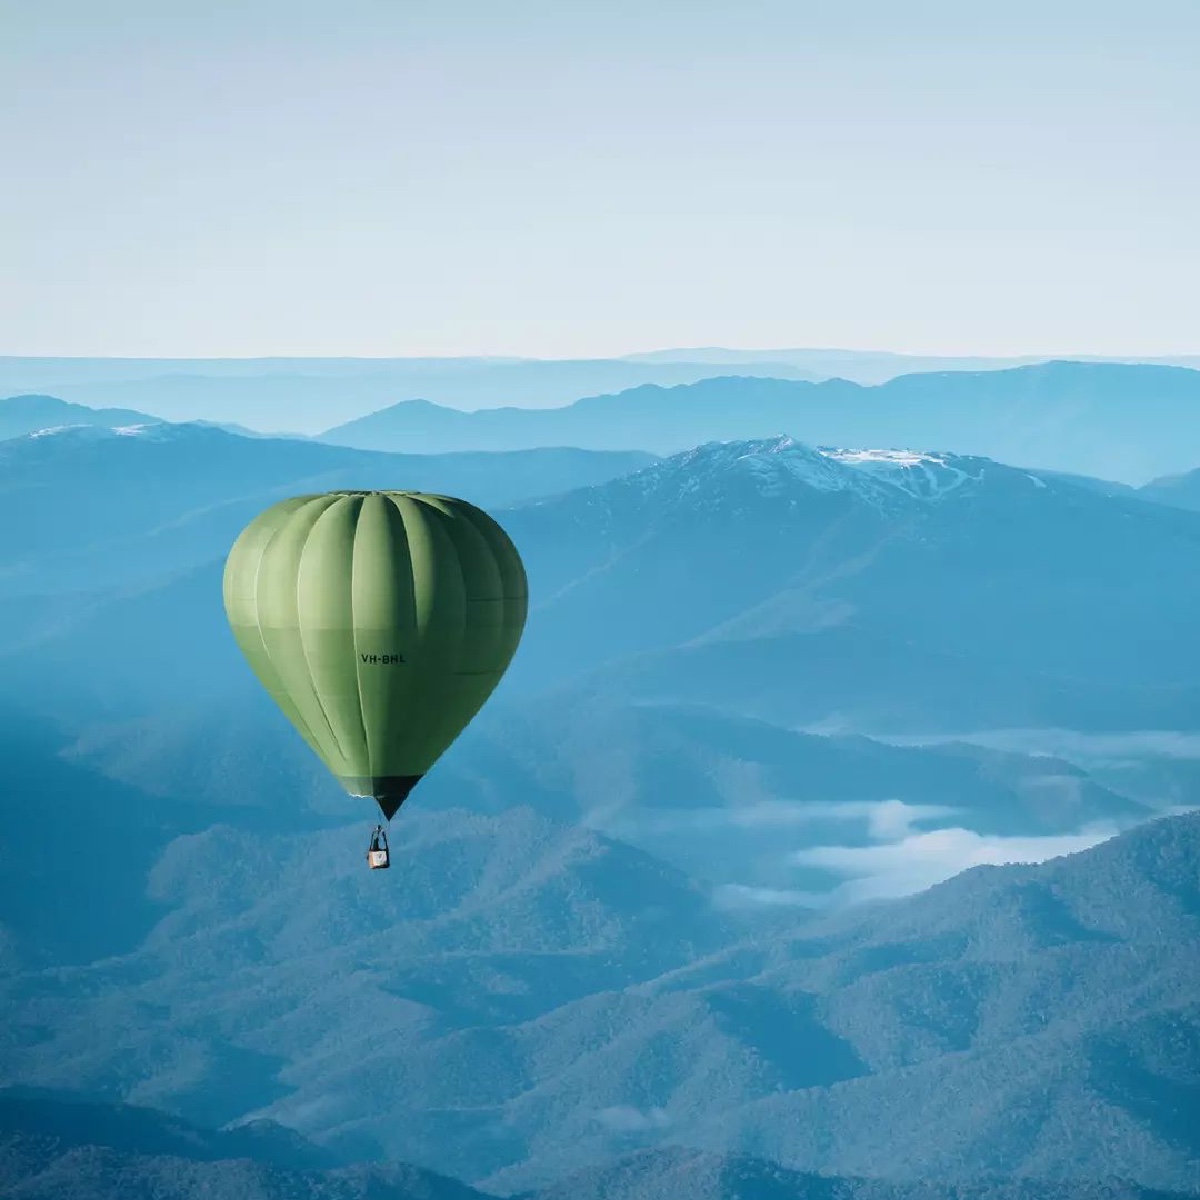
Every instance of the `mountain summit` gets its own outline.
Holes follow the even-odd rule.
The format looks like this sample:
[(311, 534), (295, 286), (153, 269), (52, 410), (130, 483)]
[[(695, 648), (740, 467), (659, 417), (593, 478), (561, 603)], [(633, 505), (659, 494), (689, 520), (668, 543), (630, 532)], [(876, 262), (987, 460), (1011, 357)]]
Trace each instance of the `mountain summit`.
[(979, 484), (988, 473), (1027, 480), (1032, 487), (1047, 486), (1039, 477), (982, 458), (904, 449), (853, 449), (810, 446), (787, 434), (767, 438), (708, 443), (656, 463), (628, 478), (630, 488), (644, 487), (662, 498), (675, 490), (679, 499), (705, 491), (718, 480), (745, 482), (760, 496), (796, 495), (796, 488), (828, 492), (847, 491), (874, 504), (893, 502), (899, 497), (937, 500), (966, 485)]

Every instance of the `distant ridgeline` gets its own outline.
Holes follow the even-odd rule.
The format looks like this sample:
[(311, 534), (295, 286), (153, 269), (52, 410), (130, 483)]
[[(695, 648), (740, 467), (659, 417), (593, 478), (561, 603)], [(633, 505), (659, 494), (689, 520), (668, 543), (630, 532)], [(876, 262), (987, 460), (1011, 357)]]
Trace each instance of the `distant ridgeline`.
[(917, 375), (875, 365), (842, 378), (819, 379), (802, 367), (765, 361), (546, 363), (461, 361), (456, 363), (276, 364), (188, 364), (176, 375), (152, 364), (110, 364), (97, 376), (73, 377), (69, 365), (20, 367), (20, 360), (0, 360), (0, 380), (47, 379), (57, 369), (67, 377), (53, 395), (23, 395), (0, 401), (0, 438), (64, 423), (126, 425), (157, 419), (203, 419), (242, 431), (299, 430), (329, 442), (368, 450), (425, 453), (567, 446), (670, 454), (711, 440), (755, 438), (787, 433), (813, 445), (938, 449), (1136, 484), (1200, 467), (1200, 373), (1193, 366), (1055, 361), (997, 369), (973, 369), (970, 360), (953, 360), (950, 368)]

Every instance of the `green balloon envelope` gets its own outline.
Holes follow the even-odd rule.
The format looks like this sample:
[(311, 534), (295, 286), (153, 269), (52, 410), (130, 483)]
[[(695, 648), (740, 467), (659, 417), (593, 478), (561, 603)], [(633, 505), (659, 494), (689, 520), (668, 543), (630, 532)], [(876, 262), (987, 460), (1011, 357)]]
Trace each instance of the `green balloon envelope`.
[(415, 492), (341, 491), (289, 498), (264, 511), (242, 531), (227, 557), (223, 584), (225, 609), (233, 634), (259, 681), (349, 794), (373, 797), (388, 819), (484, 704), (506, 670), (519, 644), (529, 607), (526, 574), (518, 552), (498, 522), (464, 500)]

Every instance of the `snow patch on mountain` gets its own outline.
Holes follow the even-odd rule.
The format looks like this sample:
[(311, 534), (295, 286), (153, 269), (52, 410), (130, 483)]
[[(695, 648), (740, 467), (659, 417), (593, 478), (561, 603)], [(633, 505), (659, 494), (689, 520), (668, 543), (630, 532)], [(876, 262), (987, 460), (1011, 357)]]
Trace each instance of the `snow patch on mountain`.
[(765, 494), (778, 494), (788, 489), (788, 485), (797, 481), (821, 491), (843, 491), (848, 483), (845, 473), (831, 457), (789, 437), (785, 437), (768, 442), (732, 443), (740, 452), (735, 455), (734, 463), (758, 478), (762, 485), (760, 490)]
[(713, 504), (735, 508), (747, 495), (782, 497), (797, 492), (797, 485), (825, 492), (843, 491), (855, 484), (855, 476), (839, 463), (789, 436), (765, 439), (708, 443), (662, 460), (615, 483), (616, 492), (644, 497), (653, 495), (659, 502)]
[[(1061, 491), (1056, 479), (980, 456), (901, 448), (812, 446), (786, 434), (766, 438), (710, 442), (669, 457), (587, 493), (579, 499), (582, 509), (615, 511), (650, 504), (667, 513), (675, 509), (722, 513), (734, 517), (753, 515), (764, 500), (772, 507), (800, 509), (818, 502), (815, 494), (845, 494), (889, 517), (915, 505), (920, 509), (990, 493), (1015, 495), (1023, 491)], [(553, 504), (552, 497), (534, 504)]]
[(133, 437), (151, 440), (165, 441), (188, 436), (186, 425), (177, 425), (167, 422), (147, 422), (117, 426), (79, 423), (50, 426), (33, 431), (24, 436), (31, 440), (37, 440), (51, 438), (75, 441), (104, 441), (119, 437), (127, 438)]
[(71, 429), (78, 429), (89, 428), (85, 426), (60, 425), (41, 429), (30, 432), (27, 436), (32, 439), (39, 439), (44, 437), (56, 435)]
[[(965, 484), (979, 478), (980, 460), (970, 460), (946, 454), (923, 453), (901, 449), (822, 449), (818, 452), (855, 469), (870, 473), (876, 478), (919, 497), (936, 498), (960, 488)], [(976, 473), (969, 472), (968, 465), (973, 466)]]
[(812, 447), (788, 435), (764, 439), (708, 443), (664, 460), (628, 478), (628, 484), (639, 490), (673, 494), (675, 499), (711, 494), (714, 484), (734, 485), (749, 482), (760, 496), (783, 497), (796, 493), (796, 485), (822, 492), (852, 492), (875, 506), (889, 506), (910, 498), (936, 501), (978, 483), (987, 469), (998, 466), (985, 459), (903, 449), (863, 449)]

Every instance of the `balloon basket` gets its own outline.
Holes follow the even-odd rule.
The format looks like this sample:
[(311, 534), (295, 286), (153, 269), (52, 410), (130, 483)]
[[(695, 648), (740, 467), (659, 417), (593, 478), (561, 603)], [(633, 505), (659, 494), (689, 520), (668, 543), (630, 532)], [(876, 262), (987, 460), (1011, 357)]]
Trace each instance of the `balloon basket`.
[(371, 842), (366, 857), (370, 870), (390, 869), (390, 849), (388, 843), (386, 831), (383, 826), (377, 826), (372, 835)]

